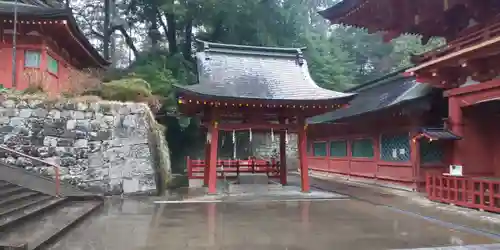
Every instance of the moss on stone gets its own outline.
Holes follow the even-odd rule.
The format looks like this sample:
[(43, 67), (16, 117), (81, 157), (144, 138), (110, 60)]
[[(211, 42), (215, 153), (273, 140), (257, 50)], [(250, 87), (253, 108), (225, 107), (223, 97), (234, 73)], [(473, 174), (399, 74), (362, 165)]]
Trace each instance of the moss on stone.
[(150, 109), (146, 108), (147, 112), (146, 115), (149, 125), (150, 123), (149, 141), (149, 145), (153, 160), (153, 165), (157, 176), (156, 180), (158, 195), (162, 195), (165, 191), (168, 186), (172, 178), (171, 173), (170, 151), (165, 137), (166, 127), (156, 122), (155, 118)]

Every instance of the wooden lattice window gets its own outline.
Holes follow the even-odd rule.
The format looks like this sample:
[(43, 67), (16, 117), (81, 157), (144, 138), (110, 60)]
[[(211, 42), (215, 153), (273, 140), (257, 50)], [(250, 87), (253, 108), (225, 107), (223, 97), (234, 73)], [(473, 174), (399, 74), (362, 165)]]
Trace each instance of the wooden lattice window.
[(49, 55), (47, 55), (48, 60), (47, 62), (48, 72), (49, 72), (56, 75), (58, 74), (58, 61), (51, 56)]
[(374, 153), (373, 140), (371, 139), (355, 139), (357, 140), (353, 140), (352, 145), (351, 144), (352, 157), (359, 158), (372, 158), (374, 157)]
[(340, 141), (331, 141), (330, 144), (330, 156), (333, 157), (346, 157), (347, 155), (347, 141), (343, 140), (338, 140)]
[(24, 55), (24, 65), (25, 67), (34, 68), (40, 68), (41, 58), (41, 51), (27, 50)]
[(410, 160), (410, 142), (409, 133), (404, 134), (390, 135), (382, 135), (380, 145), (380, 155), (382, 160), (386, 161), (401, 162)]
[(327, 146), (326, 142), (314, 142), (313, 145), (313, 156), (320, 157), (325, 157), (327, 156), (327, 152), (326, 147)]
[(424, 138), (425, 139), (420, 140), (419, 146), (420, 152), (420, 159), (421, 163), (442, 163), (444, 154), (444, 151), (443, 144), (438, 141), (430, 141)]

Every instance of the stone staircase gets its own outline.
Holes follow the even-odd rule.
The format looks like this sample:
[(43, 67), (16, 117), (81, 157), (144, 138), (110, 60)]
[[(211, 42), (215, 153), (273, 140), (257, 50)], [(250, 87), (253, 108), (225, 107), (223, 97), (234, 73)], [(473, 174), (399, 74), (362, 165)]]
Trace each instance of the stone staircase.
[[(21, 249), (25, 250), (38, 249), (48, 243), (91, 212), (103, 204), (103, 199), (96, 196), (74, 196), (58, 197), (48, 192), (37, 190), (2, 180), (0, 180), (0, 250), (7, 249)], [(5, 179), (9, 179), (9, 177), (0, 175), (0, 179)], [(36, 176), (29, 176), (27, 179), (35, 180)], [(45, 180), (41, 179), (39, 183), (45, 183)]]
[(266, 174), (258, 173), (241, 173), (238, 178), (235, 182), (229, 184), (228, 188), (228, 192), (234, 195), (252, 193), (260, 193), (267, 192), (271, 189), (279, 188), (282, 185), (275, 185), (271, 182), (270, 182), (269, 178)]
[(238, 177), (238, 184), (246, 185), (250, 184), (251, 185), (265, 185), (269, 184), (269, 177), (264, 173), (241, 173)]

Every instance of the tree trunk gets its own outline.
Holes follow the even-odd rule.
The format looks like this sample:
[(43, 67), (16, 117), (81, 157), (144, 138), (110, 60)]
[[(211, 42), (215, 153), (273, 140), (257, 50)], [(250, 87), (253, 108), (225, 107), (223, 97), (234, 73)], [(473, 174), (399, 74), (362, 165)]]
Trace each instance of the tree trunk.
[(145, 10), (146, 18), (149, 23), (149, 35), (148, 33), (151, 43), (151, 45), (154, 50), (158, 49), (159, 42), (161, 38), (158, 28), (158, 22), (157, 17), (158, 9), (158, 5), (156, 0), (150, 0), (150, 2), (148, 6), (147, 6)]
[(105, 13), (104, 20), (104, 28), (103, 49), (103, 57), (107, 60), (111, 59), (110, 58), (110, 48), (111, 36), (110, 23), (111, 17), (110, 19), (111, 13), (111, 0), (104, 0), (104, 15)]
[(192, 38), (193, 34), (192, 33), (193, 24), (193, 20), (191, 17), (187, 22), (185, 28), (185, 35), (183, 51), (183, 55), (186, 60), (191, 61), (192, 59)]
[(168, 43), (169, 47), (170, 54), (174, 54), (178, 52), (177, 42), (176, 35), (176, 24), (175, 17), (173, 13), (165, 13), (167, 21), (167, 28), (168, 28), (166, 36), (167, 36)]

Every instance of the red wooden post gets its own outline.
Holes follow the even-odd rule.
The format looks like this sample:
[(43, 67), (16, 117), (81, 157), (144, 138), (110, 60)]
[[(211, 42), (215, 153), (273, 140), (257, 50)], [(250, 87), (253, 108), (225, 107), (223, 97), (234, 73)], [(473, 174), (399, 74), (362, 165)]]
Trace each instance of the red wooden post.
[(301, 184), (302, 192), (309, 192), (310, 190), (308, 171), (307, 152), (307, 133), (306, 135), (307, 126), (303, 118), (300, 118), (299, 123), (298, 142), (299, 156), (301, 179)]
[(412, 166), (412, 171), (415, 188), (415, 192), (416, 191), (420, 190), (420, 182), (421, 178), (420, 173), (420, 161), (421, 163), (420, 154), (420, 141), (417, 139), (412, 139), (414, 138), (419, 134), (418, 131), (412, 131), (410, 135), (410, 159)]
[(219, 135), (218, 124), (215, 120), (211, 122), (209, 130), (211, 134), (210, 147), (209, 167), (208, 184), (208, 193), (213, 194), (217, 192), (216, 188), (217, 178), (217, 161), (218, 139), (218, 133)]
[(190, 157), (188, 156), (186, 156), (186, 165), (188, 177), (188, 179), (192, 179), (193, 177), (193, 173)]
[(266, 168), (265, 166), (266, 170), (265, 170), (266, 172), (266, 176), (270, 177), (269, 176), (269, 171), (270, 171), (276, 166), (276, 162), (274, 158), (272, 158), (271, 161), (272, 162), (266, 161)]
[[(463, 136), (463, 115), (461, 107), (459, 102), (458, 97), (449, 97), (448, 101), (449, 103), (448, 111), (449, 115), (449, 122), (450, 128), (452, 132), (459, 136)], [(466, 155), (465, 150), (464, 144), (463, 140), (454, 141), (452, 156), (452, 164), (457, 165), (462, 165), (462, 159), (463, 155)], [(466, 169), (463, 170), (466, 172)]]
[(209, 169), (210, 155), (210, 143), (208, 143), (208, 139), (205, 145), (205, 151), (204, 168), (204, 173), (203, 171), (204, 177), (204, 185), (207, 186), (208, 184)]
[(280, 165), (280, 170), (279, 168), (280, 174), (280, 182), (282, 185), (286, 185), (287, 183), (287, 176), (286, 157), (286, 135), (284, 131), (283, 130), (280, 134), (280, 161), (279, 159)]
[(240, 174), (240, 162), (238, 159), (235, 164), (236, 164), (236, 168), (237, 178), (239, 178)]

